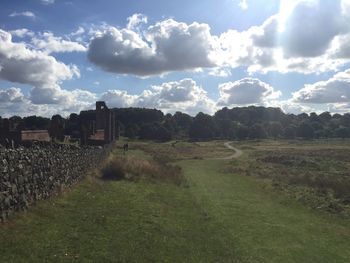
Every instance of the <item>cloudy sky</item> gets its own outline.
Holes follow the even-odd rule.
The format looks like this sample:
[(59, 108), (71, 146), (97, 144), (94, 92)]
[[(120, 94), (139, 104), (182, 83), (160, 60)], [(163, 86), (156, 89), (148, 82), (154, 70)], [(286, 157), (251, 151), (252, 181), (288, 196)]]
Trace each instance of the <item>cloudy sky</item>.
[(0, 4), (0, 115), (5, 116), (17, 115), (24, 116), (37, 114), (47, 116), (58, 113), (66, 116), (70, 113), (92, 108), (96, 100), (105, 100), (110, 107), (140, 107), (157, 108), (167, 112), (182, 111), (194, 115), (200, 111), (212, 114), (219, 108), (253, 105), (280, 107), (287, 113), (313, 112), (347, 112), (350, 108), (350, 0), (179, 0), (175, 1), (153, 0), (101, 0), (97, 1), (69, 0), (2, 0)]

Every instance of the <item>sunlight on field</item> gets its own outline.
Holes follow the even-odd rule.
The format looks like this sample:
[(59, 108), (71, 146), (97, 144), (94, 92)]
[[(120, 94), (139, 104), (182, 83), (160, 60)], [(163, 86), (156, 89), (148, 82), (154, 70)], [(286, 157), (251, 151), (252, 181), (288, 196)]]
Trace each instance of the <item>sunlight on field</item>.
[[(236, 159), (228, 160), (212, 159), (232, 155), (232, 150), (224, 148), (224, 141), (204, 142), (180, 142), (160, 143), (129, 141), (129, 151), (123, 152), (121, 140), (106, 163), (107, 171), (112, 177), (103, 178), (105, 170), (89, 176), (73, 189), (65, 192), (59, 196), (39, 203), (28, 212), (18, 214), (7, 223), (0, 226), (0, 262), (74, 261), (80, 262), (99, 261), (216, 262), (302, 262), (306, 260), (313, 262), (349, 262), (350, 225), (346, 215), (346, 192), (342, 195), (330, 180), (341, 181), (342, 185), (347, 183), (349, 141), (316, 141), (307, 143), (296, 141), (256, 141), (234, 142), (235, 146), (243, 151), (243, 155)], [(320, 178), (327, 178), (329, 185), (318, 184)], [(322, 199), (321, 194), (327, 192), (328, 198), (333, 194), (332, 199)], [(304, 181), (307, 174), (312, 174), (309, 181)], [(113, 172), (122, 177), (113, 177)]]

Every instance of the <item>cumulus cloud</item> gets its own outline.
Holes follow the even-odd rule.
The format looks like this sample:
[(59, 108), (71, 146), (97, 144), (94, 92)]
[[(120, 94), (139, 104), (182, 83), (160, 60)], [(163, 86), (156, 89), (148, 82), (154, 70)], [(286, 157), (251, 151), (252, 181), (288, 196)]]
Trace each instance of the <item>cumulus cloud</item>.
[(217, 65), (216, 48), (216, 44), (215, 37), (211, 35), (209, 26), (206, 24), (193, 23), (189, 25), (185, 23), (180, 23), (172, 19), (168, 19), (151, 26), (144, 32), (144, 38), (141, 34), (126, 28), (122, 29), (118, 29), (114, 27), (109, 27), (105, 30), (97, 33), (90, 42), (88, 50), (88, 57), (90, 61), (107, 71), (124, 74), (131, 74), (141, 76), (147, 76), (161, 74), (172, 71), (191, 70), (204, 67), (213, 67)]
[(71, 33), (70, 36), (79, 36), (85, 33), (85, 29), (83, 27), (79, 26), (79, 27), (76, 31)]
[(0, 102), (3, 103), (8, 103), (19, 102), (23, 101), (24, 97), (24, 96), (19, 88), (15, 88), (13, 87), (8, 89), (2, 90), (0, 88)]
[(70, 79), (75, 75), (79, 74), (78, 69), (74, 66), (68, 66), (61, 62), (59, 62), (53, 57), (42, 52), (29, 49), (25, 44), (12, 42), (11, 34), (0, 29), (0, 78), (8, 81), (15, 82), (37, 86), (49, 83), (56, 83), (63, 80)]
[(293, 93), (293, 97), (294, 101), (302, 103), (313, 103), (317, 104), (332, 103), (350, 103), (350, 69), (346, 70), (346, 71), (338, 73), (328, 80), (326, 81), (320, 81), (313, 84), (308, 84), (298, 91)]
[[(36, 89), (28, 94), (24, 94), (19, 88), (0, 89), (0, 116), (4, 116), (7, 117), (15, 115), (25, 116), (32, 115), (46, 116), (50, 117), (55, 114), (60, 114), (67, 117), (70, 113), (93, 108), (95, 102), (99, 97), (95, 94), (85, 90), (77, 89), (72, 91), (64, 90), (57, 86), (55, 90), (46, 92), (45, 89)], [(44, 100), (38, 104), (32, 99), (37, 100)], [(38, 96), (35, 96), (36, 91), (40, 93)], [(50, 99), (55, 104), (48, 103)], [(61, 98), (64, 101), (58, 102)]]
[(269, 17), (261, 26), (257, 27), (253, 27), (250, 29), (251, 35), (252, 40), (254, 45), (260, 47), (266, 47), (270, 48), (275, 47), (279, 44), (277, 42), (279, 22), (277, 14), (273, 16)]
[(249, 105), (267, 105), (269, 101), (277, 99), (281, 95), (281, 91), (275, 91), (273, 87), (266, 83), (254, 78), (245, 78), (234, 82), (230, 82), (219, 84), (219, 89), (220, 97), (218, 101), (218, 106)]
[(61, 37), (57, 37), (51, 32), (43, 32), (45, 33), (41, 33), (37, 36), (33, 37), (31, 41), (34, 46), (38, 49), (48, 54), (52, 53), (73, 52), (84, 52), (86, 51), (86, 47), (81, 44), (77, 42), (72, 41), (68, 39), (64, 39)]
[(128, 23), (127, 25), (127, 29), (132, 30), (138, 29), (139, 25), (142, 24), (147, 24), (148, 22), (148, 17), (142, 14), (133, 14), (133, 15), (127, 18)]
[(207, 96), (207, 92), (192, 79), (183, 79), (179, 81), (167, 82), (157, 85), (153, 85), (139, 94), (131, 94), (124, 90), (109, 90), (100, 94), (90, 92), (86, 90), (77, 89), (70, 91), (63, 89), (59, 85), (43, 86), (38, 88), (34, 87), (29, 94), (23, 94), (21, 90), (17, 88), (13, 88), (0, 90), (0, 115), (18, 114), (19, 115), (37, 114), (43, 116), (50, 116), (58, 113), (66, 116), (73, 112), (79, 112), (80, 110), (93, 108), (96, 100), (101, 100), (106, 101), (109, 107), (133, 107), (156, 108), (168, 113), (173, 113), (179, 111), (194, 115), (201, 111), (207, 113), (213, 114), (217, 109), (215, 102)]
[(108, 105), (115, 107), (132, 107), (130, 106), (138, 107), (155, 108), (163, 110), (163, 111), (172, 113), (178, 111), (186, 112), (193, 115), (201, 111), (208, 113), (213, 113), (216, 109), (215, 102), (208, 98), (206, 91), (201, 87), (192, 79), (182, 79), (184, 80), (170, 82), (166, 82), (160, 85), (151, 86), (150, 89), (144, 90), (141, 94), (135, 95), (128, 94), (126, 91), (118, 90), (111, 90), (102, 94), (101, 99), (107, 101)]
[(226, 68), (217, 67), (217, 68), (210, 69), (208, 72), (208, 73), (210, 76), (221, 77), (227, 77), (231, 76), (231, 72), (230, 69)]
[(345, 0), (300, 0), (296, 1), (281, 1), (281, 11), (267, 19), (261, 26), (254, 26), (245, 31), (239, 32), (235, 30), (229, 30), (219, 36), (219, 41), (225, 53), (226, 58), (225, 63), (233, 67), (243, 66), (247, 67), (249, 72), (261, 72), (276, 71), (284, 73), (291, 72), (309, 73), (322, 72), (336, 70), (349, 61), (350, 9), (344, 4)]
[(126, 107), (130, 107), (134, 106), (138, 96), (134, 95), (128, 94), (128, 92), (124, 90), (107, 90), (109, 91), (103, 93), (100, 99), (107, 102), (107, 104), (111, 107), (119, 107), (121, 108)]
[(33, 12), (29, 11), (25, 11), (21, 12), (14, 12), (9, 15), (9, 17), (16, 17), (21, 16), (28, 17), (34, 19), (36, 18), (35, 14)]
[(34, 36), (34, 32), (25, 28), (20, 28), (22, 29), (18, 29), (10, 31), (10, 34), (13, 36), (20, 37), (18, 38), (23, 38), (27, 36), (29, 37), (33, 37)]
[(39, 106), (32, 105), (29, 100), (27, 100), (22, 92), (20, 88), (11, 87), (13, 88), (4, 89), (0, 89), (0, 116), (7, 117), (9, 117), (15, 115), (19, 115), (23, 116), (28, 114), (28, 112), (33, 112), (27, 110), (34, 110), (34, 108), (39, 108)]
[(336, 70), (350, 61), (350, 9), (347, 0), (300, 0), (296, 1), (281, 1), (281, 12), (270, 17), (259, 26), (253, 26), (243, 32), (231, 29), (217, 36), (211, 34), (209, 25), (195, 22), (191, 24), (182, 23), (171, 19), (158, 22), (145, 28), (138, 26), (147, 22), (147, 17), (141, 14), (135, 14), (128, 18), (128, 25), (124, 28), (116, 28), (105, 24), (99, 29), (94, 27), (94, 35), (91, 40), (88, 49), (88, 58), (93, 63), (107, 71), (122, 74), (130, 74), (140, 76), (160, 75), (174, 71), (196, 70), (200, 68), (212, 68), (211, 75), (225, 75), (225, 71), (220, 71), (220, 68), (229, 68), (246, 67), (248, 72), (263, 72), (276, 71), (281, 73), (296, 72), (308, 74)]
[(338, 36), (335, 37), (332, 42), (332, 46), (330, 50), (330, 54), (331, 58), (336, 59), (350, 59), (350, 33), (344, 35)]
[[(91, 105), (92, 101), (96, 100), (95, 94), (80, 90), (67, 91), (63, 89), (59, 86), (62, 81), (71, 79), (75, 76), (79, 78), (80, 74), (79, 69), (74, 65), (67, 65), (58, 61), (53, 57), (42, 51), (35, 49), (24, 43), (19, 43), (13, 42), (11, 34), (3, 30), (0, 30), (0, 79), (12, 82), (30, 85), (32, 88), (28, 94), (23, 94), (20, 88), (0, 89), (0, 112), (3, 114), (9, 113), (14, 114), (27, 115), (27, 113), (44, 115), (48, 116), (51, 113), (59, 112), (61, 113), (78, 110)], [(15, 31), (14, 34), (29, 34), (27, 30)]]
[(281, 34), (281, 39), (284, 50), (286, 56), (299, 57), (315, 57), (323, 54), (328, 48), (333, 38), (343, 31), (344, 23), (344, 17), (341, 16), (341, 2), (332, 0), (323, 0), (321, 1), (302, 1), (297, 5), (294, 8), (284, 25), (284, 30)]

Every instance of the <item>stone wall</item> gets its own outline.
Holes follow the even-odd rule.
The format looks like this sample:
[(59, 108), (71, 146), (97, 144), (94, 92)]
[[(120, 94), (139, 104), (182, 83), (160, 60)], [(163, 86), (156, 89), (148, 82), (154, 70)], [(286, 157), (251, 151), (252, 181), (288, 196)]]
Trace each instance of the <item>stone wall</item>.
[(7, 149), (0, 149), (0, 217), (1, 221), (5, 221), (7, 217), (16, 211), (26, 210), (28, 206), (38, 200), (45, 199), (57, 192), (63, 187), (70, 186), (84, 177), (91, 171), (98, 166), (110, 151), (111, 146), (105, 147), (83, 147), (79, 148), (74, 146), (66, 145), (53, 145), (51, 146), (37, 146), (29, 148)]

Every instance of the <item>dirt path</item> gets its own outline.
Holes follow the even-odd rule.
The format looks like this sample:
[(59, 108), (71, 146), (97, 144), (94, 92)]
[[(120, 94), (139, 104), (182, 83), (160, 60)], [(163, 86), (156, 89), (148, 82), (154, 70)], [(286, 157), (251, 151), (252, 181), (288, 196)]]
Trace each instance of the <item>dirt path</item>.
[(235, 153), (232, 155), (222, 158), (219, 159), (232, 159), (240, 157), (243, 153), (242, 150), (235, 148), (237, 147), (232, 146), (232, 143), (234, 142), (225, 142), (224, 145), (225, 147), (234, 151)]
[(210, 158), (212, 160), (227, 160), (234, 159), (240, 157), (243, 153), (243, 151), (233, 146), (232, 147), (233, 142), (226, 142), (225, 141), (224, 146), (227, 148), (234, 151), (234, 154), (230, 155), (226, 157)]

